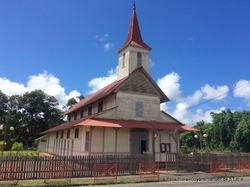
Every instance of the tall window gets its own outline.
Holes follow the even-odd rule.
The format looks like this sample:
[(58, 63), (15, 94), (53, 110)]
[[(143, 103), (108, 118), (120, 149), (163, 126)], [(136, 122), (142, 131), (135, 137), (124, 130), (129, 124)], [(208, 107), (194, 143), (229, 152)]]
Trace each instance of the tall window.
[(85, 138), (85, 151), (89, 151), (89, 143), (90, 135), (89, 131), (86, 131)]
[(79, 128), (76, 128), (75, 131), (75, 136), (73, 137), (78, 138), (79, 138)]
[(91, 115), (92, 113), (92, 106), (89, 106), (88, 109), (88, 115)]
[(98, 112), (104, 111), (103, 110), (103, 101), (102, 101), (98, 103)]
[(72, 140), (71, 145), (71, 156), (73, 156), (74, 146), (74, 140)]
[(78, 119), (77, 118), (77, 111), (74, 115), (74, 120)]
[(136, 117), (143, 117), (143, 102), (136, 102), (136, 106), (135, 107), (136, 109), (135, 114), (136, 112)]
[(56, 139), (58, 139), (59, 133), (60, 132), (56, 132)]
[(61, 139), (63, 139), (63, 137), (64, 131), (61, 131)]
[(142, 65), (142, 56), (141, 52), (137, 52), (137, 67), (143, 66)]
[(165, 152), (171, 152), (170, 145), (170, 143), (160, 143), (160, 150), (162, 153)]
[(81, 114), (80, 115), (82, 119), (84, 116), (84, 110), (81, 110)]
[(67, 130), (67, 138), (70, 138), (70, 130), (71, 129)]
[(125, 66), (125, 53), (123, 53), (122, 66), (123, 69)]

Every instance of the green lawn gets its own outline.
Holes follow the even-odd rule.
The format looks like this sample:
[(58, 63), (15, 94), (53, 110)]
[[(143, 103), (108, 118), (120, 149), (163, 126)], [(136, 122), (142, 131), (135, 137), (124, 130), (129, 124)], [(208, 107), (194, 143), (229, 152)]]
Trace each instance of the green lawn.
[[(42, 152), (35, 151), (29, 150), (25, 150), (21, 151), (5, 151), (3, 152), (3, 156), (6, 156), (4, 157), (9, 156), (41, 156), (42, 154)], [(2, 156), (2, 151), (1, 154)]]

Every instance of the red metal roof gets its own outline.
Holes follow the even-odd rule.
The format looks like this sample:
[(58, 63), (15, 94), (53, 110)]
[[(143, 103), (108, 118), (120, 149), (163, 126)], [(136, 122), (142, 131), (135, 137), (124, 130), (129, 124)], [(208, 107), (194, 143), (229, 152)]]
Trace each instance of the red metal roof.
[(176, 123), (169, 123), (150, 121), (145, 121), (129, 120), (109, 119), (89, 119), (81, 123), (77, 124), (77, 126), (96, 126), (107, 127), (126, 128), (144, 128), (149, 129), (168, 130), (175, 130), (175, 129), (179, 131), (199, 131), (196, 129), (191, 127)]
[(67, 111), (62, 115), (66, 115), (74, 111), (76, 111), (82, 108), (83, 107), (95, 102), (104, 98), (113, 92), (118, 88), (125, 82), (130, 79), (135, 75), (138, 73), (142, 73), (145, 77), (154, 87), (158, 92), (160, 96), (160, 103), (169, 101), (168, 97), (167, 97), (159, 87), (154, 81), (147, 73), (143, 68), (144, 67), (139, 67), (126, 77), (125, 77), (122, 79), (115, 81), (98, 91), (88, 97), (84, 99), (83, 99)]
[(112, 93), (116, 87), (117, 88), (121, 83), (123, 83), (125, 79), (126, 81), (126, 76), (125, 78), (115, 81), (112, 83), (101, 89), (88, 97), (84, 99), (83, 99), (71, 108), (66, 112), (62, 115), (66, 115), (83, 107), (94, 102), (100, 100), (98, 99), (102, 99)]
[(99, 119), (97, 118), (95, 119), (87, 117), (85, 118), (84, 118), (63, 124), (43, 132), (42, 134), (45, 134), (51, 132), (59, 131), (67, 129), (74, 127), (81, 126), (103, 127), (124, 128), (143, 128), (147, 129), (164, 130), (168, 130), (175, 131), (173, 130), (184, 131), (198, 131), (197, 129), (178, 123), (173, 123), (150, 121), (143, 121), (131, 120), (111, 119)]
[(126, 41), (122, 48), (118, 51), (118, 53), (120, 52), (129, 45), (135, 46), (138, 47), (145, 48), (149, 50), (151, 50), (151, 49), (148, 45), (144, 43), (142, 39), (141, 34), (137, 17), (136, 12), (136, 8), (134, 3), (134, 6), (133, 11), (132, 18), (129, 29)]

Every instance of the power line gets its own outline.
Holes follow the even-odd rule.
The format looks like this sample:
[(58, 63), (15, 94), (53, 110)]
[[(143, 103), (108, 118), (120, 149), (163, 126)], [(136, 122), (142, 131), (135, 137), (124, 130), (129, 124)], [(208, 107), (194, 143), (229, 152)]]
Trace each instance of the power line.
[(250, 84), (250, 81), (247, 81), (246, 83), (234, 88), (235, 89), (232, 89), (224, 93), (210, 99), (206, 101), (202, 102), (198, 104), (187, 108), (178, 112), (172, 113), (172, 115), (180, 113), (188, 110), (202, 105), (209, 102), (214, 100), (222, 96), (232, 92), (241, 88), (243, 88), (249, 84)]

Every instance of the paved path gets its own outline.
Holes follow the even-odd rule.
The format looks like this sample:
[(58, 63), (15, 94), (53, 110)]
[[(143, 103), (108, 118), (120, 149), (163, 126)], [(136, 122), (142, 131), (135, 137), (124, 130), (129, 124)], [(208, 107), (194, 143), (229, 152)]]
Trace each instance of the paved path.
[[(164, 187), (168, 186), (175, 187), (184, 187), (182, 186), (189, 187), (249, 187), (250, 185), (250, 177), (243, 177), (245, 178), (239, 177), (216, 177), (214, 178), (186, 178), (187, 181), (171, 181), (170, 177), (169, 181), (161, 182), (141, 183), (137, 184), (121, 184), (115, 185), (117, 184), (112, 185), (112, 187), (132, 187), (130, 186), (137, 187)], [(95, 185), (92, 187), (107, 187), (107, 185), (101, 185), (95, 186)], [(185, 177), (181, 179), (185, 180)], [(167, 177), (166, 180), (168, 180)]]

